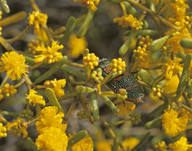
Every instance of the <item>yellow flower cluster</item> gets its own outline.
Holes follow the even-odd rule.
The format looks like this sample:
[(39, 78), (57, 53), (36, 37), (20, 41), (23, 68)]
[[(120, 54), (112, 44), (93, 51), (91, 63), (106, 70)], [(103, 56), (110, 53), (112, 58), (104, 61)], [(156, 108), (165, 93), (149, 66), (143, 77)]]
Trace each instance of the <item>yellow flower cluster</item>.
[(98, 66), (99, 57), (98, 57), (93, 53), (88, 53), (86, 57), (85, 55), (83, 58), (83, 62), (84, 66), (89, 66), (89, 69), (92, 70), (93, 70), (95, 66)]
[(162, 88), (158, 85), (157, 86), (152, 88), (153, 94), (155, 96), (161, 97), (161, 93), (163, 92)]
[(54, 63), (60, 61), (63, 57), (62, 53), (60, 52), (58, 52), (58, 50), (63, 48), (63, 45), (59, 45), (57, 41), (52, 41), (52, 45), (47, 47), (46, 48), (43, 44), (37, 47), (36, 50), (36, 52), (39, 54), (35, 55), (34, 61), (37, 63), (46, 62), (48, 62), (49, 64)]
[(1, 123), (0, 124), (0, 138), (8, 136), (7, 135), (7, 129), (5, 125), (4, 127), (2, 123)]
[(31, 53), (32, 51), (32, 54), (36, 54), (37, 53), (36, 50), (39, 45), (40, 47), (40, 42), (38, 41), (32, 40), (32, 42), (28, 43), (28, 49)]
[(123, 15), (125, 16), (114, 18), (114, 23), (118, 23), (120, 25), (124, 28), (131, 27), (137, 30), (143, 29), (142, 28), (143, 23), (137, 20), (137, 18), (136, 18), (131, 14), (126, 15), (128, 14)]
[(181, 114), (183, 111), (182, 110), (178, 111), (176, 111), (172, 109), (165, 111), (162, 117), (162, 123), (165, 133), (170, 136), (176, 136), (186, 130), (188, 122), (188, 115), (186, 114)]
[[(101, 0), (99, 0), (78, 0), (80, 3), (88, 7), (93, 11), (96, 11), (97, 9), (96, 4), (97, 6), (100, 1)], [(75, 3), (77, 0), (74, 0)]]
[[(53, 106), (48, 106), (50, 107), (46, 107), (42, 110), (41, 110), (40, 114), (37, 118), (36, 126), (37, 130), (40, 134), (37, 139), (36, 138), (35, 144), (39, 150), (53, 151), (66, 151), (68, 143), (68, 139), (66, 133), (65, 135), (66, 126), (68, 125), (62, 123), (64, 115), (63, 113), (58, 111), (58, 108)], [(47, 141), (48, 140), (50, 141)]]
[(23, 122), (23, 119), (19, 117), (17, 119), (12, 122), (14, 123), (8, 123), (6, 126), (6, 127), (10, 134), (14, 135), (15, 136), (21, 136), (22, 133), (24, 139), (25, 138), (28, 136), (27, 127), (28, 127), (27, 123)]
[(17, 92), (17, 88), (16, 90), (15, 87), (13, 85), (9, 85), (9, 83), (5, 83), (3, 87), (0, 89), (0, 93), (2, 96), (1, 95), (0, 100), (4, 98), (3, 97), (2, 93), (4, 93), (6, 97), (10, 97), (11, 96)]
[(123, 71), (127, 70), (126, 69), (126, 65), (125, 61), (124, 61), (120, 58), (116, 59), (113, 59), (111, 64), (108, 65), (111, 66), (113, 68), (112, 71), (114, 73), (118, 73), (119, 75), (123, 73)]
[(42, 13), (38, 11), (32, 11), (34, 12), (30, 13), (28, 18), (29, 22), (28, 22), (30, 26), (34, 25), (34, 31), (38, 31), (40, 29), (40, 25), (46, 25), (48, 16), (47, 15), (47, 14)]
[(192, 145), (189, 145), (187, 142), (187, 138), (186, 138), (182, 136), (180, 139), (175, 142), (171, 144), (169, 144), (170, 149), (172, 149), (174, 151), (187, 151), (188, 149), (192, 149)]
[(85, 49), (86, 49), (87, 45), (87, 42), (85, 38), (84, 37), (80, 38), (78, 38), (74, 35), (71, 35), (68, 42), (69, 52), (69, 54), (72, 58), (76, 58), (80, 56), (80, 54), (83, 54)]
[(154, 145), (155, 150), (160, 151), (167, 151), (167, 146), (165, 142), (163, 141), (159, 142), (158, 143)]
[(36, 104), (39, 104), (43, 106), (45, 106), (45, 99), (44, 101), (43, 96), (35, 94), (37, 93), (35, 90), (31, 89), (29, 93), (28, 95), (27, 93), (26, 99), (28, 99), (30, 105), (31, 103), (34, 107)]
[(144, 36), (146, 37), (142, 37), (139, 42), (138, 44), (140, 45), (137, 47), (138, 48), (133, 50), (134, 55), (133, 56), (135, 57), (135, 61), (138, 67), (143, 68), (141, 67), (145, 68), (149, 68), (151, 64), (151, 60), (150, 55), (151, 54), (150, 47), (152, 40), (149, 36)]
[[(72, 151), (93, 151), (93, 142), (91, 137), (87, 135), (87, 136), (82, 139), (78, 142), (71, 146)], [(73, 135), (69, 135), (69, 138), (73, 137), (71, 136)]]
[(10, 51), (12, 52), (4, 52), (6, 53), (2, 55), (0, 61), (0, 72), (7, 72), (8, 77), (12, 79), (13, 80), (20, 79), (22, 75), (26, 75), (27, 71), (28, 73), (27, 68), (28, 67), (25, 63), (25, 57), (21, 54), (16, 53), (15, 51)]
[(167, 79), (171, 79), (173, 75), (177, 73), (178, 71), (182, 71), (183, 70), (182, 65), (181, 63), (180, 65), (181, 59), (182, 58), (177, 58), (173, 60), (169, 59), (168, 58), (167, 62), (164, 63), (161, 68), (162, 71), (165, 71), (165, 78)]
[(59, 80), (55, 79), (51, 81), (48, 81), (48, 80), (44, 82), (44, 84), (46, 87), (47, 88), (52, 88), (56, 96), (60, 97), (64, 95), (64, 89), (62, 89), (65, 85), (66, 84), (66, 80), (65, 79), (61, 79)]

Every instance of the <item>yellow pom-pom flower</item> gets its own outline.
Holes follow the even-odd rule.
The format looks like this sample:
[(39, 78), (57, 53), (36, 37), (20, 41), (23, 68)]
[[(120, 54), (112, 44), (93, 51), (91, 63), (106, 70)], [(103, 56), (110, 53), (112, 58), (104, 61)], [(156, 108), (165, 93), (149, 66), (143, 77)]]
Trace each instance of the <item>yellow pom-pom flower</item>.
[(44, 101), (43, 96), (39, 95), (38, 96), (36, 91), (32, 89), (31, 91), (30, 89), (29, 95), (28, 93), (26, 97), (29, 101), (29, 104), (33, 104), (34, 107), (36, 104), (41, 104), (39, 105), (45, 106), (45, 99)]
[[(44, 151), (65, 151), (67, 150), (68, 140), (67, 136), (63, 130), (59, 128), (55, 127), (46, 127), (40, 134), (37, 138), (35, 142), (35, 144), (39, 150)], [(49, 122), (51, 122), (50, 120)]]
[(84, 37), (80, 38), (78, 38), (74, 35), (71, 35), (69, 39), (68, 45), (69, 49), (69, 54), (72, 58), (76, 58), (80, 56), (80, 55), (84, 53), (84, 49), (85, 50), (87, 46), (87, 42), (85, 38)]
[(164, 130), (167, 135), (172, 136), (176, 136), (186, 130), (188, 122), (188, 115), (186, 114), (181, 114), (181, 116), (179, 111), (176, 111), (172, 109), (171, 109), (167, 111), (166, 110), (162, 117), (162, 125)]
[(0, 72), (7, 72), (8, 77), (12, 79), (12, 80), (16, 80), (20, 79), (22, 75), (26, 75), (27, 71), (28, 73), (27, 68), (28, 67), (25, 63), (25, 57), (21, 54), (19, 54), (13, 51), (9, 52), (7, 52), (1, 56), (0, 63)]
[(86, 57), (85, 55), (83, 58), (83, 62), (84, 66), (89, 66), (89, 69), (92, 70), (93, 70), (95, 66), (98, 66), (99, 57), (98, 57), (93, 53), (88, 53)]
[[(93, 142), (91, 137), (87, 135), (87, 136), (83, 138), (83, 139), (71, 146), (72, 151), (93, 151)], [(73, 136), (69, 135), (69, 139), (70, 138)]]
[(37, 118), (36, 127), (38, 132), (41, 133), (42, 133), (44, 128), (49, 127), (55, 127), (61, 129), (63, 131), (65, 131), (67, 125), (66, 124), (62, 124), (63, 119), (64, 115), (63, 113), (58, 111), (58, 108), (53, 106), (48, 106), (50, 107), (46, 107), (42, 110), (41, 110), (40, 114)]
[(52, 46), (47, 46), (46, 48), (43, 44), (39, 46), (36, 49), (36, 53), (37, 51), (38, 55), (35, 55), (34, 61), (37, 63), (44, 62), (48, 62), (49, 64), (54, 63), (60, 61), (63, 57), (62, 53), (60, 52), (58, 52), (58, 50), (63, 48), (63, 45), (59, 45), (57, 41), (53, 41), (51, 45)]
[(60, 97), (64, 95), (64, 89), (62, 89), (65, 85), (66, 84), (66, 80), (64, 79), (59, 79), (61, 80), (53, 79), (55, 80), (48, 81), (48, 80), (44, 82), (44, 85), (48, 88), (52, 88), (56, 96)]
[(187, 138), (186, 138), (182, 136), (179, 140), (171, 144), (169, 144), (169, 147), (174, 151), (186, 151), (190, 148), (192, 148), (192, 145), (189, 145), (187, 142)]

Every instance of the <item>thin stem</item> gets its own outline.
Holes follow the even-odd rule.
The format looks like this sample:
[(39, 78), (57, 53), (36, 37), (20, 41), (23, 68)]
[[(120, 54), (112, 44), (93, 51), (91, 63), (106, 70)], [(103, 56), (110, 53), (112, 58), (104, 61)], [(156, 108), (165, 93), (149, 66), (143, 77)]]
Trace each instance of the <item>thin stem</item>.
[(191, 104), (190, 101), (191, 101), (187, 96), (185, 92), (184, 91), (183, 96), (184, 98), (187, 105), (187, 106), (191, 108)]
[(38, 67), (43, 63), (41, 61), (40, 63), (36, 63), (35, 65), (29, 67), (28, 70), (30, 70), (34, 69)]
[(84, 65), (80, 64), (74, 62), (68, 61), (66, 64), (77, 67), (82, 68), (84, 68)]
[(156, 13), (156, 11), (153, 11), (147, 8), (140, 4), (135, 1), (131, 0), (125, 0), (128, 2), (134, 5), (142, 10), (147, 12), (151, 14), (151, 15), (155, 15)]
[(175, 100), (175, 103), (179, 106), (185, 109), (191, 113), (192, 113), (192, 109), (189, 107), (185, 105), (177, 100)]
[(30, 2), (32, 7), (35, 11), (39, 11), (40, 13), (40, 10), (37, 5), (35, 1), (36, 0), (30, 0)]
[(14, 88), (17, 88), (21, 86), (25, 81), (24, 77), (20, 82), (15, 85)]
[(101, 83), (101, 85), (105, 84), (110, 78), (113, 74), (112, 70), (103, 80)]
[[(117, 141), (117, 139), (114, 132), (110, 126), (110, 124), (108, 124), (105, 120), (100, 117), (100, 120), (107, 129), (109, 132), (112, 138), (116, 141)], [(121, 142), (118, 142), (119, 145), (123, 151), (126, 151)]]
[(70, 116), (72, 112), (75, 108), (76, 104), (75, 100), (71, 105), (64, 119), (65, 122), (67, 123)]
[(28, 91), (32, 90), (31, 89), (31, 85), (33, 84), (29, 78), (28, 76), (24, 76), (25, 81), (27, 86)]
[(9, 39), (6, 39), (7, 42), (11, 43), (17, 40), (18, 40), (26, 34), (30, 28), (28, 25), (21, 33), (13, 38)]
[(162, 14), (165, 10), (170, 4), (168, 3), (165, 5), (159, 10), (158, 15)]
[(127, 15), (126, 9), (123, 3), (124, 2), (120, 2), (121, 7), (124, 15)]
[(180, 31), (180, 28), (179, 28), (170, 22), (165, 19), (159, 15), (156, 16), (162, 21), (160, 22), (162, 22), (171, 28), (175, 29), (176, 30)]
[(2, 88), (7, 81), (9, 77), (7, 76), (9, 75), (6, 75), (1, 84), (0, 89)]

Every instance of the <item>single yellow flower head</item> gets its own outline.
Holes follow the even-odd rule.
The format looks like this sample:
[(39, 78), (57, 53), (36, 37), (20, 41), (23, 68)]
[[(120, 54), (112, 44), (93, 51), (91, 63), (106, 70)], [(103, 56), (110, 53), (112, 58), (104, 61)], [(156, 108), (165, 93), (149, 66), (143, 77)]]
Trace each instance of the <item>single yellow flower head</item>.
[(182, 136), (179, 140), (171, 144), (169, 144), (169, 147), (174, 151), (187, 151), (190, 147), (191, 149), (192, 145), (189, 145), (187, 142), (187, 138), (186, 138)]
[(6, 126), (6, 127), (10, 134), (11, 134), (15, 136), (21, 136), (21, 134), (23, 134), (23, 138), (26, 138), (28, 136), (27, 127), (28, 127), (27, 123), (24, 123), (22, 118), (18, 117), (17, 119), (12, 122), (14, 123), (8, 123)]
[(167, 151), (167, 146), (165, 142), (163, 141), (159, 142), (158, 143), (154, 145), (155, 151)]
[(0, 72), (7, 72), (8, 77), (12, 79), (13, 80), (20, 79), (22, 75), (26, 75), (27, 71), (28, 72), (26, 68), (28, 67), (25, 63), (25, 59), (23, 55), (21, 54), (19, 54), (13, 51), (9, 52), (7, 52), (1, 56), (0, 65)]
[(5, 137), (7, 137), (7, 129), (5, 125), (4, 127), (2, 123), (1, 123), (0, 124), (0, 138)]
[(34, 25), (34, 30), (36, 30), (34, 31), (39, 30), (41, 24), (42, 25), (46, 25), (48, 16), (46, 15), (48, 14), (41, 13), (38, 11), (33, 11), (33, 12), (29, 14), (28, 20), (29, 20), (28, 24), (31, 26)]
[(36, 127), (38, 132), (41, 133), (42, 133), (43, 129), (46, 127), (55, 127), (60, 129), (64, 132), (66, 128), (67, 124), (62, 124), (63, 119), (64, 115), (62, 112), (59, 112), (57, 107), (53, 106), (48, 106), (50, 107), (46, 107), (42, 110), (41, 110), (40, 114), (37, 118)]
[(164, 71), (165, 71), (165, 78), (167, 79), (171, 79), (171, 77), (179, 71), (182, 71), (183, 70), (182, 66), (184, 65), (180, 64), (181, 60), (181, 58), (177, 58), (173, 60), (169, 59), (168, 58), (167, 62), (165, 62), (162, 66), (161, 70)]
[(52, 88), (56, 96), (60, 97), (64, 95), (64, 89), (63, 89), (66, 83), (66, 80), (64, 79), (59, 79), (61, 80), (53, 79), (55, 80), (48, 81), (48, 80), (44, 82), (44, 85), (48, 88)]
[[(72, 151), (93, 151), (93, 142), (91, 137), (87, 135), (87, 136), (83, 138), (83, 139), (71, 146)], [(69, 135), (69, 139), (70, 138), (73, 136)]]
[(106, 140), (104, 141), (102, 141), (96, 142), (96, 146), (95, 146), (97, 151), (111, 151), (112, 145), (112, 143), (110, 141)]
[[(97, 6), (100, 1), (101, 0), (99, 0), (78, 0), (80, 3), (88, 7), (93, 11), (96, 11), (97, 9), (96, 4)], [(77, 0), (74, 0), (75, 3)]]
[(136, 18), (131, 14), (126, 15), (128, 14), (123, 15), (125, 16), (114, 18), (114, 23), (118, 23), (120, 25), (124, 28), (131, 27), (136, 29), (137, 30), (142, 29), (142, 27), (143, 23), (138, 21), (137, 18)]
[(84, 53), (84, 49), (85, 50), (87, 46), (87, 42), (85, 38), (84, 37), (80, 38), (78, 38), (74, 35), (71, 35), (69, 39), (69, 41), (67, 45), (68, 45), (69, 49), (69, 54), (72, 58), (76, 58), (80, 56), (80, 55)]
[[(139, 143), (139, 139), (133, 137), (129, 137), (127, 138), (124, 140), (123, 140), (122, 144), (125, 149), (126, 147), (126, 150), (131, 150)], [(122, 151), (122, 149), (118, 149), (118, 151)]]
[(168, 80), (167, 81), (164, 85), (164, 92), (167, 93), (173, 93), (177, 91), (177, 88), (179, 83), (179, 79), (177, 75), (173, 75), (175, 76), (172, 76), (172, 78)]
[(26, 95), (26, 99), (28, 99), (30, 105), (31, 103), (34, 107), (36, 104), (39, 104), (43, 106), (45, 106), (45, 99), (44, 101), (43, 96), (35, 94), (37, 93), (35, 90), (31, 89), (29, 93), (29, 94)]
[(127, 115), (131, 112), (134, 111), (134, 110), (136, 106), (134, 103), (127, 101), (123, 101), (125, 102), (116, 103), (116, 107), (119, 109), (118, 116), (123, 116)]
[(116, 73), (115, 72), (119, 74), (119, 75), (123, 73), (123, 71), (127, 70), (126, 69), (126, 65), (124, 60), (123, 62), (121, 58), (117, 58), (119, 59), (113, 59), (111, 64), (108, 66), (111, 66), (113, 68), (112, 71), (112, 72)]
[(86, 57), (85, 55), (83, 58), (83, 62), (84, 66), (89, 66), (89, 69), (92, 70), (93, 70), (95, 66), (98, 66), (99, 57), (98, 57), (93, 53), (88, 53)]
[(13, 85), (9, 85), (9, 83), (5, 83), (2, 89), (1, 89), (3, 93), (4, 93), (6, 97), (10, 97), (11, 96), (17, 92), (17, 88), (16, 90)]
[(39, 46), (36, 48), (36, 52), (38, 52), (38, 55), (35, 55), (34, 61), (37, 63), (42, 62), (48, 62), (49, 64), (54, 63), (60, 61), (63, 57), (62, 53), (60, 52), (58, 52), (58, 50), (63, 48), (63, 45), (59, 45), (57, 41), (53, 41), (51, 46), (45, 47), (43, 44)]
[(163, 116), (162, 117), (162, 125), (164, 130), (167, 135), (172, 136), (176, 136), (186, 130), (188, 122), (188, 115), (186, 114), (180, 115), (180, 111), (176, 111), (172, 109), (169, 110), (164, 112)]
[[(37, 145), (38, 150), (45, 151), (65, 151), (67, 150), (68, 140), (67, 136), (63, 130), (59, 128), (55, 127), (45, 127), (44, 129), (37, 138), (35, 142), (36, 147)], [(48, 121), (51, 122), (53, 121)]]

